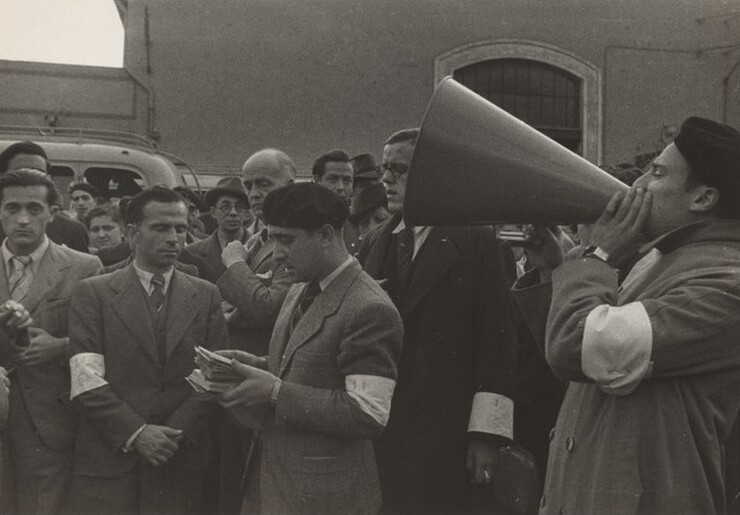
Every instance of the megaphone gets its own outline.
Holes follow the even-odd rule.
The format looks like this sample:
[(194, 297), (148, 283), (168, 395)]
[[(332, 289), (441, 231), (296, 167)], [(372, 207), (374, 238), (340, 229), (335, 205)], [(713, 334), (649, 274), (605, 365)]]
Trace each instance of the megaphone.
[(601, 213), (615, 192), (626, 190), (627, 186), (576, 154), (447, 76), (438, 86), (427, 109), (412, 157), (407, 179), (404, 203), (404, 219), (411, 225), (498, 224), (506, 223), (563, 224), (593, 222)]

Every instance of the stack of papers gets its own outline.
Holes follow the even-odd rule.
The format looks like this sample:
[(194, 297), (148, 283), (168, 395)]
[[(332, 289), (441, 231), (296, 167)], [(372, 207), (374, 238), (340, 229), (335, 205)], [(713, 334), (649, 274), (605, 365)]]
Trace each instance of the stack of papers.
[(203, 347), (198, 346), (194, 348), (196, 353), (195, 362), (197, 367), (186, 379), (191, 386), (198, 392), (222, 393), (231, 389), (239, 384), (243, 379), (239, 374), (232, 369), (230, 359), (215, 353)]

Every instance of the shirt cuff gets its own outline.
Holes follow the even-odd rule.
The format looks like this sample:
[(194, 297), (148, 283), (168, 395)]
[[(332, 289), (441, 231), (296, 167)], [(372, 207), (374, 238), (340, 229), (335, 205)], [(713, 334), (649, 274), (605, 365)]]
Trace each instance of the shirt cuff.
[(141, 433), (145, 428), (148, 424), (143, 424), (140, 428), (135, 431), (132, 435), (126, 442), (122, 449), (123, 452), (126, 453), (133, 451), (133, 444), (136, 439)]
[(513, 440), (513, 432), (514, 402), (505, 396), (500, 394), (489, 392), (478, 392), (474, 395), (468, 429), (468, 432), (477, 432), (498, 435)]

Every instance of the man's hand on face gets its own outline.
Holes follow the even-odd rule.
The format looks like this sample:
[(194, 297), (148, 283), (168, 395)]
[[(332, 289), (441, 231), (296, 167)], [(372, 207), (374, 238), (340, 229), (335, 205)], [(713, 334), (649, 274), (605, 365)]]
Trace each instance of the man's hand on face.
[(66, 355), (68, 348), (68, 340), (65, 338), (57, 338), (51, 335), (42, 329), (37, 327), (29, 327), (28, 331), (30, 343), (27, 349), (23, 354), (19, 362), (24, 366), (35, 365), (52, 361)]
[(534, 240), (523, 245), (524, 252), (526, 253), (528, 261), (539, 271), (541, 283), (550, 282), (552, 271), (560, 265), (564, 261), (565, 250), (561, 239), (565, 239), (572, 244), (567, 236), (558, 228), (554, 231), (548, 227), (540, 226), (534, 226)]
[(240, 262), (246, 262), (248, 254), (246, 249), (242, 243), (238, 241), (232, 241), (227, 244), (222, 251), (222, 261), (225, 267), (228, 269), (234, 264)]
[(272, 391), (278, 378), (270, 372), (248, 365), (234, 359), (231, 364), (232, 368), (244, 378), (240, 384), (228, 391), (220, 395), (219, 400), (220, 405), (227, 409), (242, 405), (251, 406), (269, 404)]
[(635, 254), (640, 245), (645, 242), (643, 229), (648, 219), (652, 203), (652, 194), (641, 187), (629, 189), (626, 193), (620, 191), (614, 195), (600, 217), (592, 226), (584, 246), (598, 246), (610, 256), (610, 261), (616, 263), (622, 262)]
[(146, 425), (133, 442), (134, 449), (149, 463), (154, 466), (164, 465), (171, 458), (172, 458), (179, 447), (179, 445), (183, 438), (183, 431), (165, 426), (151, 425)]

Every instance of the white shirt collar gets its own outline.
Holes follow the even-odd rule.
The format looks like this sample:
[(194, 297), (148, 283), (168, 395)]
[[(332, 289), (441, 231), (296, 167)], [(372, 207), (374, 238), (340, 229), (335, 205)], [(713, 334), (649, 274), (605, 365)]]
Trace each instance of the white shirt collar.
[[(50, 241), (46, 235), (44, 234), (41, 244), (29, 255), (32, 260), (31, 264), (32, 272), (35, 274), (38, 268), (40, 262), (50, 245)], [(6, 271), (9, 277), (13, 270), (13, 265), (9, 262), (14, 255), (7, 245), (8, 238), (6, 237), (2, 244), (2, 253)]]
[[(412, 257), (413, 260), (418, 253), (423, 244), (427, 238), (432, 228), (431, 226), (413, 226), (412, 229), (414, 236), (414, 251)], [(396, 235), (403, 231), (406, 228), (405, 221), (402, 218), (400, 222), (392, 232), (392, 234)]]
[[(135, 259), (133, 265), (136, 273), (145, 291), (149, 294), (151, 294), (152, 288), (151, 280), (154, 274), (143, 269), (138, 266)], [(163, 272), (165, 283), (163, 289), (163, 293), (167, 293), (174, 269), (173, 265), (167, 272)]]
[(352, 264), (355, 258), (350, 256), (333, 271), (323, 279), (319, 282), (319, 286), (322, 292), (328, 287), (330, 283), (338, 277), (346, 268)]

